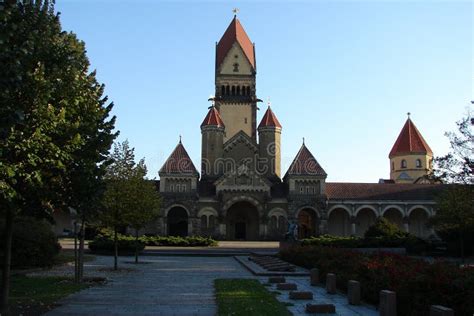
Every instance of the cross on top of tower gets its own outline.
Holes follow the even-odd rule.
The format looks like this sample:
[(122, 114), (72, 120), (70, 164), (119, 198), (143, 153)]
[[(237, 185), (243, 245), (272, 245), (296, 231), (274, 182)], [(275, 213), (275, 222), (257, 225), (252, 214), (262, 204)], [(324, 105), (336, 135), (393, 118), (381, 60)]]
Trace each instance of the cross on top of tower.
[(411, 114), (410, 112), (407, 112), (407, 115), (409, 119)]
[(270, 97), (267, 98), (267, 104), (269, 108), (271, 105)]
[(234, 8), (232, 11), (234, 14), (235, 17), (239, 12), (239, 9), (238, 8)]

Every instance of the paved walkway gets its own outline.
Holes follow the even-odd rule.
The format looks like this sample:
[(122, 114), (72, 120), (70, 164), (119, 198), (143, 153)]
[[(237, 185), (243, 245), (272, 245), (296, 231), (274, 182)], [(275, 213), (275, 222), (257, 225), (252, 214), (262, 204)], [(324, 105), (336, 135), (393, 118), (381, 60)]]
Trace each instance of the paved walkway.
[[(68, 315), (175, 315), (183, 316), (190, 315), (215, 315), (217, 310), (214, 298), (213, 280), (217, 278), (248, 278), (253, 276), (231, 257), (181, 257), (142, 257), (141, 260), (146, 263), (137, 265), (126, 263), (134, 260), (129, 257), (121, 257), (119, 266), (123, 268), (134, 269), (128, 272), (116, 273), (110, 273), (106, 276), (112, 281), (102, 286), (90, 288), (70, 296), (60, 301), (61, 306), (45, 315), (51, 316)], [(86, 277), (88, 269), (95, 269), (101, 266), (107, 269), (112, 266), (112, 257), (97, 256), (97, 260), (86, 264)]]

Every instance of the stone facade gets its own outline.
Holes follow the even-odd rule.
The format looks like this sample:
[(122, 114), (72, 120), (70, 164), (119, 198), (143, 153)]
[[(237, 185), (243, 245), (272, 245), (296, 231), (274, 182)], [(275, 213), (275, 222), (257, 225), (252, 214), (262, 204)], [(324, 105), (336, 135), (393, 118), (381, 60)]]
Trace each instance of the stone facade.
[[(186, 152), (181, 141), (160, 170), (159, 190), (163, 198), (162, 215), (150, 228), (153, 232), (164, 235), (208, 235), (219, 239), (242, 240), (277, 240), (283, 238), (289, 223), (298, 223), (299, 238), (326, 233), (343, 236), (362, 235), (377, 217), (386, 217), (407, 231), (426, 238), (432, 233), (426, 226), (427, 219), (435, 213), (434, 195), (444, 186), (429, 184), (418, 184), (383, 183), (326, 183), (326, 173), (304, 143), (285, 175), (281, 175), (281, 150), (280, 141), (282, 127), (269, 105), (257, 129), (257, 112), (256, 79), (255, 45), (249, 39), (238, 19), (234, 18), (216, 47), (215, 96), (211, 107), (201, 126), (202, 142), (202, 158), (200, 175)], [(432, 153), (423, 153), (417, 148), (416, 156), (428, 167)], [(391, 163), (399, 163), (400, 153), (392, 148)], [(417, 177), (426, 175), (431, 168), (417, 168)], [(401, 154), (407, 156), (414, 154), (408, 150)]]

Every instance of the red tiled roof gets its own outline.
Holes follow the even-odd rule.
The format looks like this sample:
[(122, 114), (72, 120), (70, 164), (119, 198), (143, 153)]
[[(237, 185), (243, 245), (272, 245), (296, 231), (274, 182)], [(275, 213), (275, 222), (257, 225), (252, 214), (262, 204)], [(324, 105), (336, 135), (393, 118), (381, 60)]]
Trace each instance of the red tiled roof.
[(312, 175), (325, 176), (327, 175), (323, 168), (319, 164), (312, 154), (307, 148), (304, 143), (303, 144), (292, 163), (289, 168), (285, 176), (290, 175)]
[(182, 143), (180, 141), (172, 153), (159, 171), (159, 174), (198, 174), (198, 173)]
[(206, 126), (210, 126), (225, 127), (220, 115), (216, 108), (213, 106), (212, 106), (209, 111), (201, 125), (201, 127)]
[(390, 159), (394, 156), (402, 154), (415, 153), (421, 153), (428, 154), (432, 155), (432, 150), (426, 142), (410, 118), (408, 118), (390, 152), (389, 157)]
[(235, 42), (239, 43), (242, 49), (248, 60), (255, 70), (255, 64), (254, 47), (248, 36), (245, 31), (240, 22), (235, 16), (217, 45), (216, 66), (219, 67), (230, 49)]
[(276, 116), (269, 106), (262, 119), (258, 127), (258, 128), (263, 127), (276, 127), (281, 128), (281, 125), (278, 120)]
[(355, 200), (433, 200), (440, 192), (448, 187), (448, 185), (434, 184), (401, 184), (379, 183), (337, 183), (326, 182), (326, 194), (329, 199), (338, 200), (342, 199)]

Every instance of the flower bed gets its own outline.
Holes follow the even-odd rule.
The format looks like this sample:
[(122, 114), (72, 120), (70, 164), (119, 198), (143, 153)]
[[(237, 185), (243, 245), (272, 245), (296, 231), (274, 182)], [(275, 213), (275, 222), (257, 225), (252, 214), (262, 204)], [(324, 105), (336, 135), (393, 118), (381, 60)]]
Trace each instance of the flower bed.
[(463, 269), (445, 262), (438, 261), (431, 264), (422, 260), (415, 259), (400, 255), (380, 253), (367, 254), (329, 247), (302, 246), (288, 249), (280, 252), (281, 258), (294, 264), (308, 268), (318, 268), (323, 282), (327, 273), (335, 273), (337, 277), (337, 286), (339, 290), (346, 291), (348, 280), (356, 280), (360, 282), (363, 299), (369, 303), (378, 304), (380, 290), (388, 289), (397, 292), (397, 309), (399, 315), (429, 315), (429, 305), (443, 305), (454, 309), (457, 315), (471, 315), (474, 311), (474, 269)]

